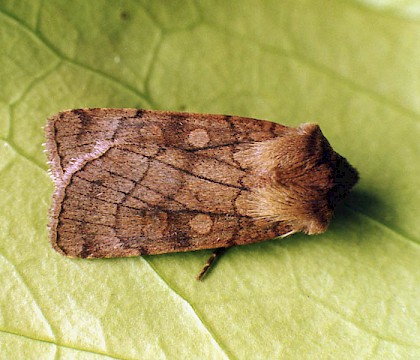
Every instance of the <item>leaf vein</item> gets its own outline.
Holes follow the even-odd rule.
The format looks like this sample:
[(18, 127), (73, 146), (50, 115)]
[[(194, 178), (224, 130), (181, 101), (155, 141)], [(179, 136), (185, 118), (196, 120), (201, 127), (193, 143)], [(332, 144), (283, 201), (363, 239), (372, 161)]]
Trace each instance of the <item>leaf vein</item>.
[(196, 316), (201, 323), (204, 328), (209, 334), (226, 357), (228, 359), (235, 359), (232, 353), (227, 350), (225, 345), (222, 345), (221, 339), (219, 339), (212, 329), (211, 329), (209, 325), (204, 322), (203, 318), (199, 314), (196, 308), (182, 295), (172, 287), (169, 283), (150, 262), (143, 257), (141, 258), (155, 273), (163, 282), (167, 287), (170, 290), (178, 297), (189, 306)]

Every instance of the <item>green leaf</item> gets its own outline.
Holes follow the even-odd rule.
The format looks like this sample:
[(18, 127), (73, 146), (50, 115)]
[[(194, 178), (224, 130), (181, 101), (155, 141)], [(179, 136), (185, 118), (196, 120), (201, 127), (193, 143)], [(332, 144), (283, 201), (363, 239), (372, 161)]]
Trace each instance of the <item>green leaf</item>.
[[(64, 1), (0, 1), (0, 289), (0, 358), (65, 359), (156, 359), (163, 358), (268, 359), (404, 359), (420, 357), (420, 318), (418, 302), (420, 295), (420, 254), (419, 187), (420, 167), (420, 29), (418, 4), (414, 1), (251, 1)], [(201, 284), (194, 279), (210, 253), (206, 251), (126, 259), (88, 261), (67, 259), (52, 250), (47, 237), (48, 210), (53, 189), (42, 148), (42, 128), (48, 116), (65, 109), (84, 107), (132, 107), (232, 114), (269, 119), (292, 126), (307, 121), (318, 122), (332, 145), (360, 171), (361, 181), (335, 217), (327, 234), (311, 237), (302, 235), (231, 249)]]

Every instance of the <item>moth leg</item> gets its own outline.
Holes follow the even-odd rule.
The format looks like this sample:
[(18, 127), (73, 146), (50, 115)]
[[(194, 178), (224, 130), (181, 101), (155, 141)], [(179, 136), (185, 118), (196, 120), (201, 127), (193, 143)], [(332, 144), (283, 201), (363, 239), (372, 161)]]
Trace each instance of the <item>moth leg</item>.
[(201, 281), (204, 276), (208, 271), (216, 259), (222, 255), (224, 253), (225, 253), (228, 248), (229, 247), (223, 247), (215, 249), (207, 261), (203, 268), (199, 274), (196, 278), (199, 281)]

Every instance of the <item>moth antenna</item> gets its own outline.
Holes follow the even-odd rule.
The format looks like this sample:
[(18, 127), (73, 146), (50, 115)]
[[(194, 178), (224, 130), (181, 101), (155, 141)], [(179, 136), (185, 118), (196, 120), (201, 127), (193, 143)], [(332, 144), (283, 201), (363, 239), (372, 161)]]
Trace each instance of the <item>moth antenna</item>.
[(205, 274), (209, 272), (208, 271), (216, 259), (222, 255), (224, 253), (225, 253), (228, 248), (226, 247), (222, 247), (214, 250), (210, 257), (208, 259), (206, 263), (203, 268), (199, 274), (196, 278), (199, 281), (201, 281)]
[(294, 234), (298, 232), (295, 230), (291, 230), (293, 231), (290, 231), (286, 233), (279, 236), (279, 238), (284, 238)]

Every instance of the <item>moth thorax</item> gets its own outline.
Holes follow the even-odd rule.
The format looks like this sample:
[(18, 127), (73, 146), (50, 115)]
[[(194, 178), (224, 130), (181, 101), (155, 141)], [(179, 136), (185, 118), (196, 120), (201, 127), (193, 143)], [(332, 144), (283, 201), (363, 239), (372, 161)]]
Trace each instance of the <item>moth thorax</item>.
[[(358, 173), (345, 159), (334, 151), (322, 133), (318, 125), (312, 124), (304, 124), (296, 129), (291, 129), (282, 137), (277, 140), (264, 143), (265, 150), (269, 150), (255, 168), (269, 181), (260, 181), (263, 185), (254, 190), (251, 213), (259, 219), (274, 222), (283, 222), (297, 232), (304, 232), (308, 234), (315, 234), (324, 232), (327, 228), (332, 217), (335, 206), (343, 199), (358, 180)], [(260, 170), (265, 164), (271, 168), (268, 175)]]

